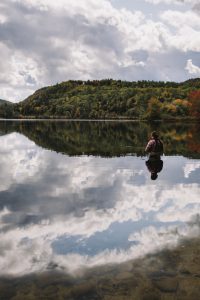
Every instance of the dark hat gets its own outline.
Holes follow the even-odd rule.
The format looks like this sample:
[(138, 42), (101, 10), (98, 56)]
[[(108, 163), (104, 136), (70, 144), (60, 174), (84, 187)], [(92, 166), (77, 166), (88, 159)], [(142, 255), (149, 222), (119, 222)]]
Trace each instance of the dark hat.
[(158, 138), (159, 136), (157, 132), (155, 131), (154, 130), (151, 134), (152, 137), (154, 138)]

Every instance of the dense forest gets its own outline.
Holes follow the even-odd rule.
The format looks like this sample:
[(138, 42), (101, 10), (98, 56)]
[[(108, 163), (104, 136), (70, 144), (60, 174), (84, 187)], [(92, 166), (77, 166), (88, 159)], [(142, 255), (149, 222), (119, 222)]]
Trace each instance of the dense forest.
[(53, 118), (82, 119), (125, 119), (150, 120), (159, 120), (163, 119), (167, 120), (178, 119), (200, 119), (200, 78), (185, 81), (184, 83), (144, 81), (132, 82), (111, 79), (88, 81), (75, 81), (71, 80), (58, 84), (40, 89), (26, 99), (18, 103), (14, 104), (5, 103), (0, 106), (0, 118)]

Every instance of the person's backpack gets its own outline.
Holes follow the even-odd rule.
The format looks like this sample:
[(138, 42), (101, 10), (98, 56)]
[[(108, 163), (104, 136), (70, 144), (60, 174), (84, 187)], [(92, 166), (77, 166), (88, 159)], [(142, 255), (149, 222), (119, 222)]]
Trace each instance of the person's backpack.
[(163, 152), (163, 144), (161, 140), (159, 139), (155, 139), (155, 145), (153, 151), (154, 152), (164, 153)]

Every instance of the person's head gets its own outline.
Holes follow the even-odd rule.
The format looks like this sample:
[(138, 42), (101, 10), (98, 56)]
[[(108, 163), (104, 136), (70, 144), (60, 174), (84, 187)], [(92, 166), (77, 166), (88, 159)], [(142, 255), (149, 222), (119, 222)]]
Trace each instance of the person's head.
[(158, 139), (159, 136), (157, 132), (155, 131), (154, 131), (151, 133), (151, 137), (155, 139)]
[(156, 180), (158, 176), (157, 173), (153, 172), (151, 174), (151, 180)]

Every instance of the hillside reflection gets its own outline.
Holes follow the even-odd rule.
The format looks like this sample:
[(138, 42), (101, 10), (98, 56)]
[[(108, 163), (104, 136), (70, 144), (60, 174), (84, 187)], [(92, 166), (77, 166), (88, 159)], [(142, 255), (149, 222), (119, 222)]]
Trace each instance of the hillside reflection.
[(162, 157), (163, 165), (156, 182), (151, 180), (149, 170), (146, 165), (147, 157), (142, 156), (148, 135), (154, 127), (145, 124), (106, 122), (0, 122), (0, 289), (0, 299), (111, 299), (161, 299), (163, 292), (166, 298), (177, 295), (178, 299), (196, 299), (199, 292), (199, 278), (198, 264), (199, 260), (200, 212), (200, 164), (198, 149), (199, 138), (196, 125), (160, 127), (160, 131), (166, 146), (166, 155)]
[(103, 121), (99, 122), (95, 121), (48, 121), (0, 121), (0, 135), (15, 132), (22, 133), (41, 147), (72, 156), (79, 155), (92, 155), (108, 157), (125, 155), (130, 154), (140, 156), (144, 156), (144, 147), (150, 135), (153, 130), (159, 130), (160, 134), (165, 145), (165, 155), (182, 155), (187, 157), (200, 158), (200, 137), (199, 132), (200, 128), (198, 124), (170, 124), (156, 123), (152, 124), (132, 122), (109, 122)]

